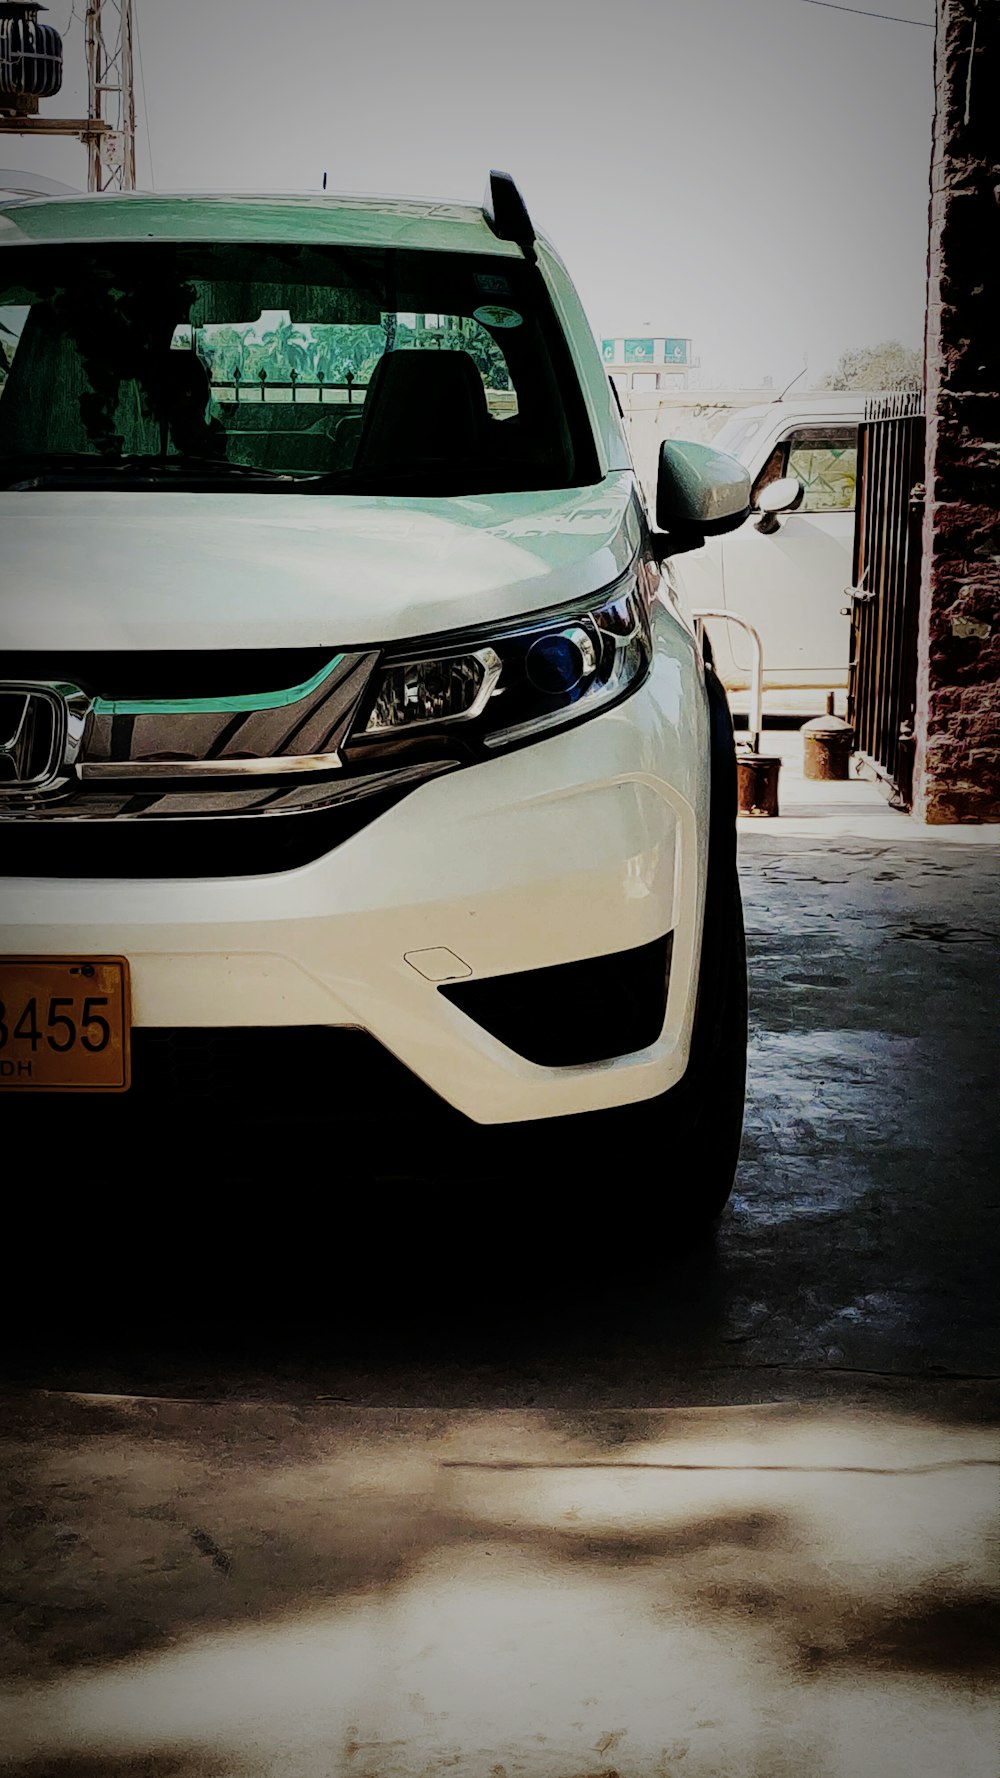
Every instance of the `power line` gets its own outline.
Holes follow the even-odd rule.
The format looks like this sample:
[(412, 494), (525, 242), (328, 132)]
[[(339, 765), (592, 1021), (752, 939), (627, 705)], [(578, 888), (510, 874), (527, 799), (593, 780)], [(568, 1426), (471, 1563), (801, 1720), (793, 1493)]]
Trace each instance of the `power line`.
[(801, 2), (858, 16), (877, 19), (887, 22), (895, 22), (932, 30), (936, 27), (932, 21), (922, 21), (899, 15), (889, 15), (861, 8), (840, 4), (838, 0), (801, 0)]
[(150, 187), (155, 190), (155, 173), (149, 121), (149, 110), (146, 95), (143, 66), (141, 43), (138, 0), (135, 0), (133, 8), (133, 22), (142, 96), (143, 116), (150, 170)]

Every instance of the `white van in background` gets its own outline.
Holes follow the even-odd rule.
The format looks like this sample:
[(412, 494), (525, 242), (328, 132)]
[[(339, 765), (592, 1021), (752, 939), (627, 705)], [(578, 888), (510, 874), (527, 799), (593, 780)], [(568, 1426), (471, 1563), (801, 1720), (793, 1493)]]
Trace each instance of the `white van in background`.
[[(678, 568), (691, 607), (731, 611), (751, 623), (762, 638), (766, 713), (809, 716), (824, 709), (826, 694), (833, 690), (838, 713), (845, 708), (851, 641), (848, 589), (851, 583), (856, 491), (858, 429), (870, 397), (864, 393), (799, 398), (746, 409), (734, 415), (711, 440), (714, 447), (735, 457), (747, 468), (752, 484), (751, 513), (741, 528), (681, 559)], [(751, 666), (751, 640), (734, 624), (712, 621), (707, 626), (716, 667), (736, 712), (746, 710)], [(761, 510), (763, 489), (790, 479), (799, 485), (783, 489), (787, 502), (776, 510)]]

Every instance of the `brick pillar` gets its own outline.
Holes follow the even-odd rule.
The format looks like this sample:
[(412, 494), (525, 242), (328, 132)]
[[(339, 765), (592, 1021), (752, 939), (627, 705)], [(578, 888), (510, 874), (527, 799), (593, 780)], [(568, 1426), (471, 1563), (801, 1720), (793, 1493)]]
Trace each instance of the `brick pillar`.
[(923, 576), (918, 651), (914, 815), (930, 823), (1000, 821), (1000, 275), (1000, 0), (937, 0), (936, 103), (931, 176), (927, 350), (927, 438)]

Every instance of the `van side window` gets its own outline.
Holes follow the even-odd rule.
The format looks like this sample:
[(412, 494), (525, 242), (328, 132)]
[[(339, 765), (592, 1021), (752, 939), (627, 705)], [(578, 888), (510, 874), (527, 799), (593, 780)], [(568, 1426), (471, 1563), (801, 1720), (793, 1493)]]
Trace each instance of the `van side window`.
[(787, 475), (796, 477), (804, 486), (805, 492), (800, 512), (822, 512), (853, 511), (855, 504), (857, 461), (857, 427), (847, 426), (794, 432), (788, 442)]
[(760, 491), (772, 482), (793, 475), (804, 485), (805, 493), (799, 512), (822, 512), (853, 511), (855, 504), (857, 441), (856, 425), (836, 426), (828, 425), (821, 428), (799, 428), (789, 434), (775, 446), (755, 481), (752, 496), (752, 505), (756, 508)]

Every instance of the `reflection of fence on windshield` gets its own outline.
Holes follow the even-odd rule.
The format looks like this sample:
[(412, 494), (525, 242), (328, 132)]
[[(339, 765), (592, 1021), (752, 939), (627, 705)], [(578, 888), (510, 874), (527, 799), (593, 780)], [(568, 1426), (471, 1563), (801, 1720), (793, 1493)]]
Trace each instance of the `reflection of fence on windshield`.
[(325, 398), (352, 404), (357, 392), (363, 400), (368, 381), (360, 382), (349, 370), (344, 381), (328, 381), (321, 370), (311, 379), (291, 369), (287, 379), (270, 376), (263, 366), (252, 379), (244, 379), (237, 366), (226, 381), (212, 382), (212, 397), (219, 402), (238, 404), (245, 400), (324, 403)]
[[(358, 379), (350, 371), (344, 380), (327, 380), (321, 371), (311, 378), (292, 370), (287, 377), (271, 376), (263, 367), (251, 378), (245, 379), (236, 367), (227, 377), (211, 383), (212, 400), (222, 406), (273, 403), (334, 406), (339, 405), (363, 405), (369, 382)], [(516, 412), (517, 403), (514, 389), (485, 388), (488, 411), (499, 417)]]

